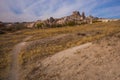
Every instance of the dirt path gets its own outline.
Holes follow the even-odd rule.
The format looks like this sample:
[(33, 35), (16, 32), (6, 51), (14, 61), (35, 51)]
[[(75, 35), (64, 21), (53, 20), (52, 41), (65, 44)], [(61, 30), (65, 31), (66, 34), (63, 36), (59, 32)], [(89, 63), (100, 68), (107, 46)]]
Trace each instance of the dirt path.
[(24, 41), (26, 41), (32, 37), (33, 36), (30, 36), (26, 38), (22, 41), (24, 42), (19, 43), (16, 45), (15, 46), (12, 51), (12, 60), (11, 69), (10, 76), (9, 80), (19, 80), (19, 65), (18, 56), (22, 48), (26, 46), (25, 45), (28, 43)]
[[(120, 33), (116, 33), (118, 34), (111, 35), (104, 38), (95, 42), (89, 43), (88, 43), (75, 47), (59, 52), (53, 55), (41, 60), (36, 60), (36, 62), (34, 64), (34, 68), (30, 71), (26, 71), (28, 72), (25, 78), (25, 80), (120, 80), (120, 68), (119, 70), (120, 64)], [(18, 64), (17, 58), (16, 56), (18, 55), (19, 52), (15, 52), (21, 50), (21, 48), (25, 46), (26, 42), (23, 40), (24, 41), (17, 45), (16, 46), (13, 50), (13, 62), (13, 63), (11, 80), (18, 80), (19, 78), (19, 67), (15, 65)], [(42, 40), (39, 41), (34, 44), (38, 44), (40, 42), (42, 42)], [(49, 39), (46, 39), (46, 43)], [(50, 39), (52, 41), (54, 39)], [(18, 54), (17, 55), (14, 55), (14, 54)], [(33, 44), (33, 43), (34, 42), (30, 43)]]

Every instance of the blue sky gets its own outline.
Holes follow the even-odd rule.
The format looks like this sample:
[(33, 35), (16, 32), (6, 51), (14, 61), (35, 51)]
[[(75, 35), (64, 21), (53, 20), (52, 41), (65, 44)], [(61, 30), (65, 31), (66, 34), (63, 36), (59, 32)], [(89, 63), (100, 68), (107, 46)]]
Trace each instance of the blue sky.
[(16, 22), (31, 21), (43, 19), (46, 19), (50, 17), (54, 17), (57, 18), (62, 17), (68, 15), (70, 15), (73, 11), (77, 10), (81, 12), (85, 11), (86, 15), (91, 15), (99, 17), (108, 18), (120, 18), (120, 0), (0, 0), (0, 21), (7, 22)]

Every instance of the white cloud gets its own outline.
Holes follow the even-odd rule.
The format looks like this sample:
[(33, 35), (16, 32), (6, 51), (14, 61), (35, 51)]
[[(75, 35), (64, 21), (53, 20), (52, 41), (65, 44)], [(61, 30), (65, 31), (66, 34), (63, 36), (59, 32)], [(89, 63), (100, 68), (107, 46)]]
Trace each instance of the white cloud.
[[(79, 10), (81, 13), (81, 11), (85, 11), (87, 15), (92, 14), (96, 16), (98, 16), (105, 13), (109, 12), (111, 14), (107, 15), (107, 14), (103, 15), (104, 17), (106, 16), (110, 17), (114, 16), (113, 11), (112, 13), (111, 9), (115, 10), (115, 12), (120, 12), (119, 10), (120, 6), (115, 6), (106, 8), (106, 6), (104, 9), (96, 10), (96, 7), (101, 6), (104, 4), (106, 4), (111, 1), (113, 0), (86, 0), (88, 1), (82, 0), (1, 0), (0, 3), (0, 20), (3, 21), (9, 21), (7, 22), (12, 21), (12, 22), (17, 21), (31, 21), (39, 19), (44, 19), (48, 18), (52, 16), (53, 17), (60, 17), (65, 16), (71, 14), (71, 12), (75, 10)], [(117, 13), (118, 17), (120, 14), (120, 13)]]

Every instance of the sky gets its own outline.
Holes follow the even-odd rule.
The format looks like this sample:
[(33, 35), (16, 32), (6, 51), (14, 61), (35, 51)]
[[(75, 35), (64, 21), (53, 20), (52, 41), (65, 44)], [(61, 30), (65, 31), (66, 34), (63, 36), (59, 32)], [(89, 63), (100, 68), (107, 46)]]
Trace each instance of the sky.
[(5, 22), (27, 22), (39, 20), (43, 20), (48, 18), (51, 17), (58, 18), (66, 16), (72, 14), (72, 12), (77, 10), (78, 11), (81, 13), (84, 11), (87, 16), (90, 15), (92, 15), (96, 17), (109, 18), (120, 18), (120, 0), (0, 0), (0, 21)]

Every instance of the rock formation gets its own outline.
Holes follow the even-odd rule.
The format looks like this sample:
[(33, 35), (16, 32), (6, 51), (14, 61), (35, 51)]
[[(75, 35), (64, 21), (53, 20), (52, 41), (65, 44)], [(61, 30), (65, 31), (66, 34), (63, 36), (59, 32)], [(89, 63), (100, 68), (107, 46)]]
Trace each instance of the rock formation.
[(86, 17), (84, 12), (82, 12), (82, 18), (85, 19), (85, 17)]
[(81, 24), (85, 23), (83, 24), (88, 23), (92, 23), (92, 20), (95, 18), (92, 16), (86, 17), (84, 12), (81, 13), (81, 15), (79, 11), (73, 11), (73, 13), (69, 16), (64, 17), (60, 18), (56, 18), (58, 19), (51, 17), (48, 19), (43, 21), (39, 20), (40, 21), (35, 22), (35, 26), (40, 23), (41, 24), (42, 22), (42, 27), (54, 27), (59, 25), (63, 26), (61, 25), (67, 25), (72, 23), (73, 25), (73, 23), (77, 25), (77, 24)]
[(77, 16), (81, 16), (79, 12), (80, 11), (73, 11), (72, 16), (76, 16), (75, 17)]
[(56, 20), (52, 17), (50, 17), (49, 22), (52, 23)]

